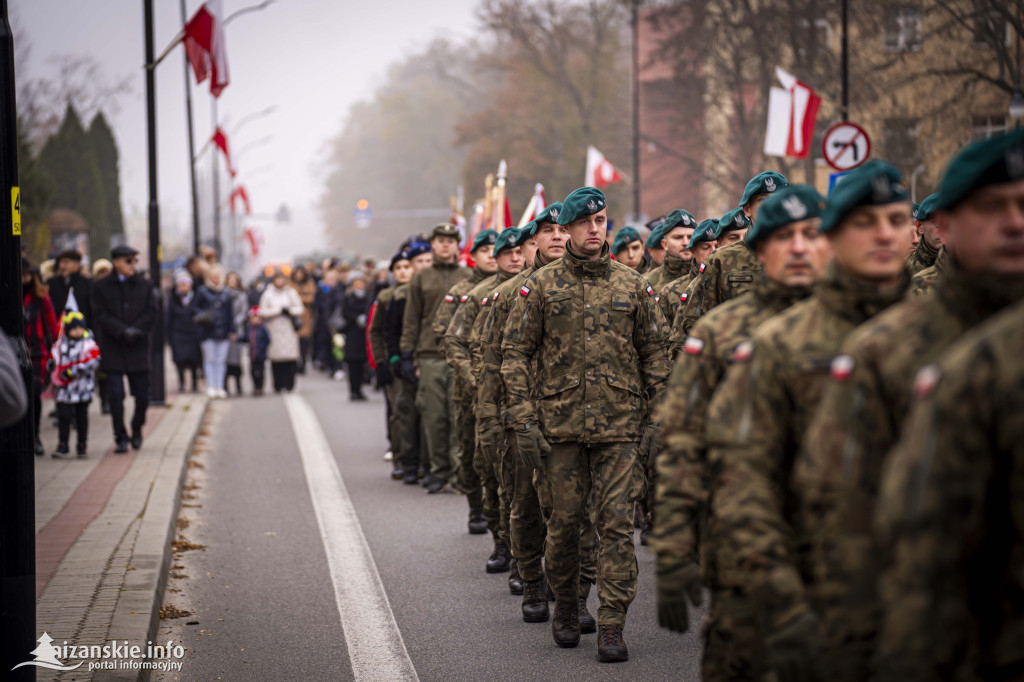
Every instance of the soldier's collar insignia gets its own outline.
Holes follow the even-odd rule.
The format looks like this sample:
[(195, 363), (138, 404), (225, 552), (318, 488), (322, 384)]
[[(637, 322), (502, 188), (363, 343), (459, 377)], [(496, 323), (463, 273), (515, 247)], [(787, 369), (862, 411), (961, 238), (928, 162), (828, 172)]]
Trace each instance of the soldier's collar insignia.
[(853, 357), (846, 354), (836, 356), (832, 361), (830, 368), (830, 372), (833, 379), (840, 382), (844, 382), (850, 377), (855, 366), (855, 362)]
[(929, 364), (920, 369), (915, 378), (913, 390), (915, 394), (918, 398), (923, 398), (929, 395), (935, 388), (941, 376), (941, 371), (936, 364)]
[(768, 193), (776, 191), (776, 184), (773, 178), (769, 177), (765, 181), (765, 188)]
[(524, 285), (520, 290), (520, 294), (525, 297), (526, 297), (530, 294), (531, 290), (529, 287)]
[(753, 341), (744, 341), (736, 347), (733, 353), (733, 358), (734, 362), (746, 362), (752, 357), (754, 346)]
[(702, 351), (705, 344), (702, 339), (690, 336), (686, 340), (683, 347), (683, 351), (687, 354), (693, 356), (698, 356)]
[(653, 296), (654, 294), (653, 288), (649, 285), (647, 285), (646, 290), (649, 296)]
[(699, 267), (699, 272), (702, 273), (704, 272), (706, 266), (706, 262), (702, 262)]
[(468, 293), (467, 295), (463, 295), (460, 300), (460, 302), (465, 302), (468, 300), (469, 296)]
[(454, 302), (455, 299), (453, 295), (449, 294), (447, 294), (444, 299), (445, 302)]
[(687, 301), (688, 295), (685, 291), (680, 296), (680, 301), (684, 303)]
[(804, 218), (807, 214), (807, 208), (800, 200), (798, 196), (792, 195), (786, 199), (784, 199), (782, 203), (790, 218), (795, 221)]

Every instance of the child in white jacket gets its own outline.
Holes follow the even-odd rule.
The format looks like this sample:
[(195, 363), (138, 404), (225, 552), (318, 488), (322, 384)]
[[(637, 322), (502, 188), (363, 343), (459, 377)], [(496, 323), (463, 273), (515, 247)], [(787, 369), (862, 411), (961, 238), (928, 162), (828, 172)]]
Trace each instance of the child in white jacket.
[(59, 443), (53, 455), (55, 459), (69, 457), (68, 441), (73, 420), (77, 433), (77, 456), (84, 459), (87, 455), (88, 410), (94, 391), (94, 376), (100, 362), (100, 350), (91, 333), (86, 327), (84, 316), (79, 312), (67, 312), (63, 319), (63, 333), (54, 345), (52, 355), (54, 383), (56, 387), (56, 401), (58, 421)]

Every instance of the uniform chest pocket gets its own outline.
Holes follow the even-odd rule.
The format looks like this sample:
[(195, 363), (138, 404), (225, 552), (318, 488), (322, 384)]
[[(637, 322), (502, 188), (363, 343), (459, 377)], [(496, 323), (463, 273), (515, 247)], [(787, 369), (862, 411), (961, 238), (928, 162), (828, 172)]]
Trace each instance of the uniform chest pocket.
[(572, 291), (554, 291), (545, 294), (545, 303), (551, 316), (561, 316), (570, 314), (572, 309)]

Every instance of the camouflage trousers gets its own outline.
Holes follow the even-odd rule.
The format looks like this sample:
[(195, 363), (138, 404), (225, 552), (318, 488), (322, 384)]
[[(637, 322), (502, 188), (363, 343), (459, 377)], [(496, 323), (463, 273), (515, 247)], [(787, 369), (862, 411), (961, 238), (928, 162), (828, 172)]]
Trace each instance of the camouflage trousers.
[(643, 473), (637, 461), (637, 442), (595, 444), (563, 442), (553, 444), (545, 461), (546, 501), (550, 501), (545, 556), (548, 580), (558, 602), (571, 602), (580, 594), (581, 530), (590, 507), (593, 511), (599, 544), (597, 583), (599, 601), (598, 622), (603, 625), (624, 625), (627, 610), (635, 596), (638, 571), (633, 542), (633, 508), (642, 486)]
[(473, 463), (483, 487), (483, 511), (488, 527), (491, 531), (496, 543), (509, 545), (509, 506), (506, 489), (501, 483), (505, 478), (502, 471), (503, 463), (506, 459), (507, 439), (500, 442), (496, 452), (483, 446), (477, 437), (476, 442), (476, 455)]
[(403, 471), (418, 471), (425, 448), (421, 448), (421, 421), (419, 412), (416, 406), (416, 397), (417, 389), (415, 385), (396, 377), (392, 385), (396, 387), (396, 412), (398, 420), (399, 449), (395, 454)]
[(764, 664), (765, 656), (762, 644), (762, 636), (758, 626), (758, 613), (751, 597), (730, 589), (716, 589), (711, 591), (711, 601), (704, 625), (704, 651), (702, 665), (702, 679), (706, 682), (737, 682), (751, 680), (765, 680), (769, 673)]
[(455, 432), (458, 445), (459, 460), (458, 469), (458, 485), (465, 492), (469, 508), (474, 509), (482, 508), (482, 483), (474, 465), (474, 460), (477, 447), (476, 440), (476, 421), (472, 401), (469, 397), (470, 392), (457, 381), (454, 393)]
[(392, 463), (395, 470), (402, 470), (401, 455), (401, 420), (398, 405), (400, 391), (399, 380), (395, 379), (384, 387), (384, 391), (387, 404), (387, 417), (388, 439), (393, 456)]
[(429, 454), (430, 472), (433, 476), (444, 481), (454, 481), (458, 465), (457, 446), (455, 441), (454, 418), (452, 406), (453, 372), (444, 359), (438, 358), (417, 358), (420, 373), (416, 396), (416, 405), (422, 417)]

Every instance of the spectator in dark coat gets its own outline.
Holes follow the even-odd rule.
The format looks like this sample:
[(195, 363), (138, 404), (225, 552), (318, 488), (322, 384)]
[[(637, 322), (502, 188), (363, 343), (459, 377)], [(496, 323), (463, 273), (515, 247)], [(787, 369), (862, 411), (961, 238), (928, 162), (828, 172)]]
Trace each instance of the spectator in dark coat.
[(49, 383), (50, 377), (47, 368), (52, 346), (56, 339), (58, 330), (56, 315), (46, 287), (42, 282), (37, 271), (32, 269), (28, 260), (22, 259), (23, 309), (25, 324), (25, 337), (31, 362), (31, 371), (32, 381), (30, 394), (34, 405), (34, 450), (36, 455), (44, 455), (44, 449), (39, 436), (39, 432), (42, 409), (42, 395)]
[(353, 272), (349, 278), (342, 310), (344, 322), (343, 333), (345, 337), (345, 351), (344, 355), (350, 387), (350, 399), (354, 401), (365, 401), (366, 398), (362, 391), (366, 367), (368, 359), (366, 330), (367, 318), (370, 302), (367, 292), (367, 282), (363, 273)]
[(199, 329), (193, 319), (198, 312), (195, 293), (192, 289), (193, 278), (185, 271), (179, 271), (175, 277), (175, 287), (169, 297), (166, 328), (168, 342), (178, 374), (179, 392), (185, 392), (185, 377), (187, 372), (192, 374), (191, 390), (195, 393), (198, 389), (198, 370), (202, 360)]
[(61, 251), (57, 258), (57, 274), (47, 283), (53, 306), (58, 315), (62, 314), (67, 306), (70, 292), (74, 292), (74, 300), (77, 304), (77, 311), (82, 313), (85, 320), (91, 321), (91, 282), (81, 274), (81, 265), (82, 255), (74, 250)]
[(208, 393), (211, 398), (227, 398), (225, 383), (227, 364), (227, 358), (231, 341), (237, 340), (237, 329), (236, 325), (233, 293), (224, 287), (224, 273), (219, 265), (213, 265), (207, 272), (205, 285), (197, 291), (197, 307), (199, 311), (196, 320), (202, 320), (200, 326), (201, 346), (203, 353), (204, 374), (206, 378)]
[(125, 245), (113, 248), (111, 255), (114, 272), (93, 284), (92, 291), (93, 330), (96, 334), (101, 351), (101, 369), (106, 372), (109, 382), (109, 401), (115, 441), (115, 454), (127, 453), (129, 436), (124, 423), (124, 380), (127, 376), (131, 393), (136, 403), (131, 424), (131, 446), (140, 450), (143, 441), (142, 432), (149, 400), (150, 376), (149, 337), (159, 314), (156, 289), (151, 282), (140, 277), (136, 271), (137, 251)]

